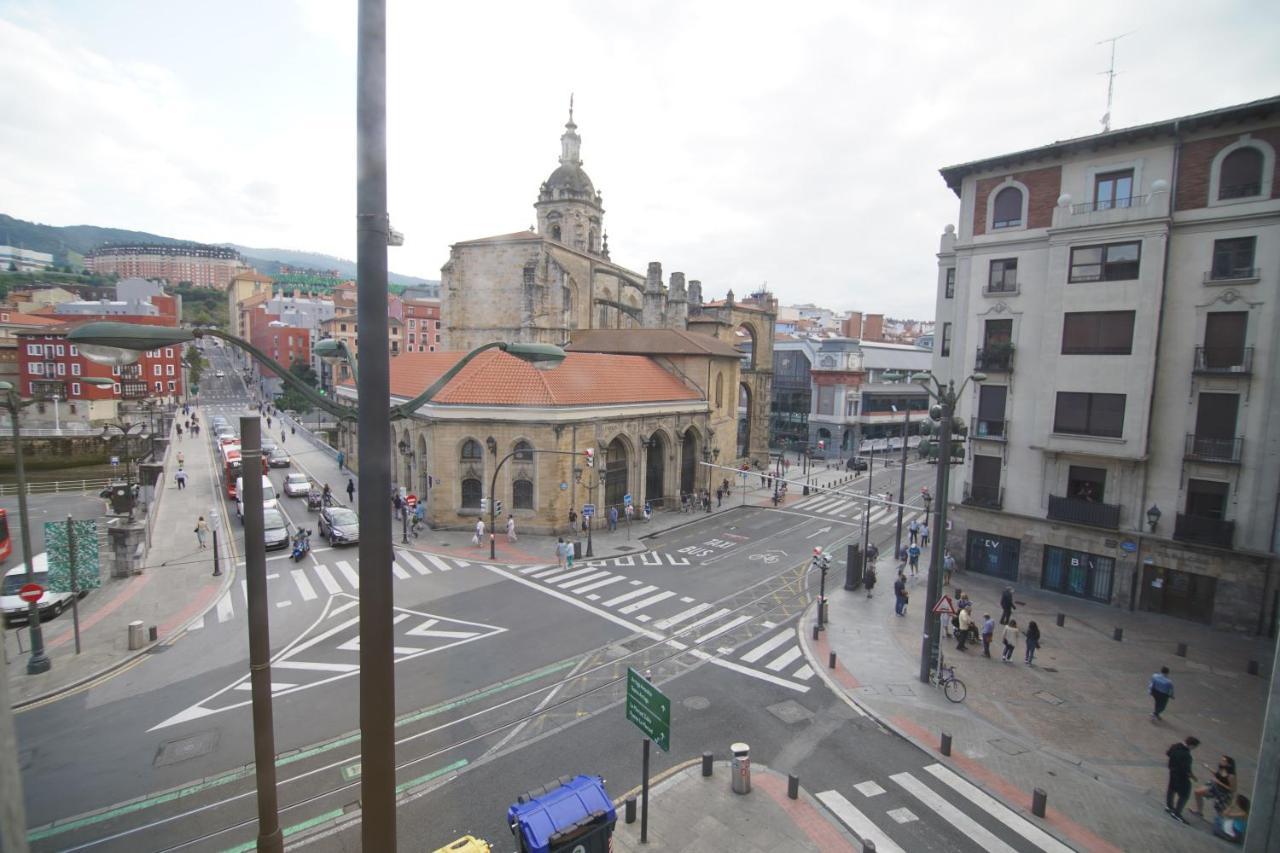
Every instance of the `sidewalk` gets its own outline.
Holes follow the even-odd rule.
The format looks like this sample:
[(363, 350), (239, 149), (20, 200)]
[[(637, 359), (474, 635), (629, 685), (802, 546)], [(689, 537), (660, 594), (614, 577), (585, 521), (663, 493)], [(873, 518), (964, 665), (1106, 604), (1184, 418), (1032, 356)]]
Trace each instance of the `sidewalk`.
[[(1199, 851), (1211, 843), (1211, 824), (1188, 814), (1191, 826), (1181, 826), (1164, 813), (1167, 747), (1191, 734), (1203, 741), (1195, 755), (1197, 777), (1205, 779), (1221, 754), (1233, 755), (1239, 767), (1239, 790), (1247, 794), (1254, 780), (1274, 642), (1215, 631), (1196, 623), (1104, 605), (1016, 586), (1014, 618), (1021, 629), (1035, 619), (1043, 636), (1034, 666), (1026, 666), (1021, 643), (1011, 664), (999, 660), (1001, 579), (959, 572), (945, 592), (961, 587), (972, 597), (977, 618), (989, 612), (998, 622), (991, 660), (983, 657), (980, 643), (959, 653), (953, 639), (943, 639), (943, 653), (967, 688), (967, 700), (957, 705), (918, 680), (925, 575), (907, 579), (911, 601), (907, 618), (894, 616), (892, 584), (896, 565), (883, 560), (874, 598), (836, 586), (829, 596), (830, 624), (818, 642), (812, 641), (813, 607), (806, 615), (802, 633), (806, 655), (816, 671), (888, 727), (937, 756), (942, 731), (953, 736), (953, 756), (940, 760), (1073, 846), (1086, 850), (1149, 849)], [(1147, 685), (1151, 672), (1169, 665), (1176, 694), (1161, 722), (1153, 722)], [(1045, 821), (1029, 815), (1034, 788), (1047, 791), (1049, 809)], [(1258, 660), (1262, 677), (1246, 674), (1250, 659)], [(1186, 659), (1175, 655), (1177, 642), (1189, 644)], [(827, 668), (831, 651), (837, 653), (837, 669)], [(1112, 639), (1115, 627), (1123, 627), (1123, 641)], [(1063, 628), (1056, 625), (1058, 613), (1066, 615)]]
[[(680, 766), (650, 785), (648, 843), (640, 844), (640, 793), (637, 788), (617, 800), (618, 818), (612, 839), (614, 851), (706, 851), (710, 853), (775, 853), (779, 851), (812, 851), (816, 853), (853, 853), (862, 849), (833, 816), (802, 787), (796, 800), (787, 798), (788, 777), (759, 764), (752, 764), (752, 791), (744, 795), (732, 793), (729, 762), (715, 762), (712, 777), (702, 777), (700, 762)], [(623, 800), (633, 794), (637, 800), (637, 818), (633, 824), (625, 823)]]
[[(200, 551), (193, 531), (197, 518), (216, 506), (223, 515), (222, 530), (229, 530), (207, 434), (191, 437), (186, 432), (180, 441), (174, 432), (165, 462), (165, 472), (160, 484), (165, 490), (159, 502), (152, 541), (143, 573), (115, 580), (105, 570), (101, 587), (88, 593), (79, 604), (82, 654), (76, 655), (71, 612), (42, 624), (46, 648), (53, 665), (47, 673), (27, 675), (27, 654), (17, 654), (16, 644), (10, 643), (7, 671), (14, 709), (31, 706), (81, 687), (138, 662), (155, 647), (172, 640), (190, 623), (204, 614), (234, 579), (234, 561), (230, 557), (230, 536), (221, 536), (223, 576), (213, 578), (213, 547)], [(136, 651), (128, 648), (128, 623), (137, 620), (158, 629), (158, 640)], [(189, 476), (186, 489), (178, 489), (174, 476), (178, 451), (184, 454), (184, 468)], [(23, 650), (30, 650), (23, 627)], [(202, 427), (208, 419), (200, 412)]]

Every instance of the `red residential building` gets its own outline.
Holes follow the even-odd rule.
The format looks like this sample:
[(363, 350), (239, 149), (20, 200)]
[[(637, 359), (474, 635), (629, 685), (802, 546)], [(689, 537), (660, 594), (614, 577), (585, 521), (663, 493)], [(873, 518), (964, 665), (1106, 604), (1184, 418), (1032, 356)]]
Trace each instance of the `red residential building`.
[[(181, 361), (182, 345), (176, 345), (143, 353), (136, 364), (123, 367), (112, 367), (95, 363), (80, 353), (76, 345), (67, 342), (67, 334), (81, 322), (17, 331), (18, 378), (20, 395), (27, 398), (56, 395), (63, 400), (122, 400), (157, 399), (172, 402), (180, 400), (184, 393)], [(113, 385), (100, 387), (80, 380), (89, 377), (112, 379)], [(154, 321), (161, 318), (127, 317), (128, 322)]]
[[(269, 313), (260, 306), (246, 315), (248, 339), (251, 344), (288, 369), (295, 361), (310, 365), (310, 343), (311, 333), (307, 328), (285, 325), (278, 314)], [(263, 371), (271, 375), (276, 372), (263, 367)]]
[(439, 347), (441, 339), (440, 299), (412, 298), (406, 295), (402, 298), (404, 327), (404, 351), (409, 352), (435, 352)]

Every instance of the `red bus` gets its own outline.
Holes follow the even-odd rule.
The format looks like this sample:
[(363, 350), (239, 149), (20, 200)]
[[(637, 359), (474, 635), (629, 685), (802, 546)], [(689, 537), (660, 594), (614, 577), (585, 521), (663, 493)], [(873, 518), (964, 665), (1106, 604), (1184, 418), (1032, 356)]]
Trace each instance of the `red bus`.
[(0, 563), (6, 560), (12, 555), (12, 541), (7, 516), (7, 510), (0, 508)]
[(220, 448), (221, 458), (220, 462), (223, 470), (224, 484), (228, 497), (235, 499), (235, 485), (242, 472), (241, 451), (239, 444), (233, 443), (223, 443)]

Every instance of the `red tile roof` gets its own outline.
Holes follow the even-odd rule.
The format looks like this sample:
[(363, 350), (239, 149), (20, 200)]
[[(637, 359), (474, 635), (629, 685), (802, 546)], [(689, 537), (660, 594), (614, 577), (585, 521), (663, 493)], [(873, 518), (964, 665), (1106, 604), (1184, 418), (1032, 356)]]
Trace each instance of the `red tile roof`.
[(16, 310), (9, 314), (10, 319), (4, 322), (20, 325), (43, 326), (60, 325), (65, 322), (66, 318), (62, 317), (35, 313), (21, 313)]
[[(667, 402), (672, 401), (698, 401), (704, 398), (648, 357), (591, 353), (567, 353), (564, 361), (551, 370), (541, 370), (517, 358), (496, 350), (483, 353), (476, 357), (436, 395), (433, 402), (446, 405), (476, 405), (510, 407), (545, 407)], [(457, 363), (465, 354), (460, 352), (404, 353), (391, 359), (390, 389), (393, 396), (407, 398), (417, 396)]]

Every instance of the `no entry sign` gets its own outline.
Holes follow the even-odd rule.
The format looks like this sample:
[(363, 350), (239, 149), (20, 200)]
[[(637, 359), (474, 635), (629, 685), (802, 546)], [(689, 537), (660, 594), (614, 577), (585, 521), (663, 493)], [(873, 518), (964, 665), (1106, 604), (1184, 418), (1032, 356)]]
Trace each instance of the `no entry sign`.
[(44, 587), (35, 583), (26, 583), (19, 590), (19, 597), (24, 601), (28, 603), (36, 603), (44, 596)]

